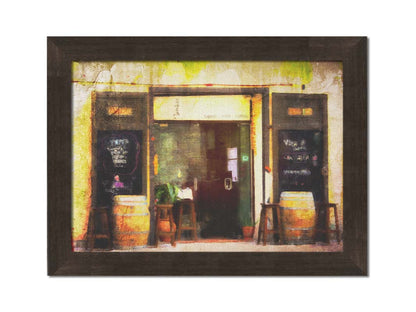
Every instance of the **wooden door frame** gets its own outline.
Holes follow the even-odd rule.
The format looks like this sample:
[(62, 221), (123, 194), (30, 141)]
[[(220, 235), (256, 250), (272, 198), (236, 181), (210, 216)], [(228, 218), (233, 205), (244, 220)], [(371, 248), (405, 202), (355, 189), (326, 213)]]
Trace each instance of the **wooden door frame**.
[[(142, 189), (141, 194), (146, 194), (147, 185), (146, 166), (148, 161), (147, 154), (147, 138), (146, 123), (143, 121), (128, 122), (124, 121), (118, 123), (119, 129), (115, 129), (115, 126), (110, 124), (106, 124), (99, 120), (97, 113), (98, 110), (97, 105), (97, 94), (101, 96), (106, 95), (111, 98), (121, 98), (137, 99), (148, 96), (147, 92), (102, 91), (101, 91), (93, 91), (91, 95), (91, 168), (90, 172), (91, 178), (91, 209), (97, 206), (97, 175), (96, 177), (98, 142), (97, 143), (98, 131), (106, 130), (108, 131), (115, 130), (113, 131), (121, 130), (142, 131), (142, 137), (141, 148), (143, 152), (141, 152), (140, 159), (142, 163)], [(143, 109), (146, 114), (148, 113), (147, 106), (146, 104)]]
[[(328, 169), (328, 157), (329, 153), (328, 148), (328, 115), (327, 110), (328, 102), (328, 98), (327, 94), (320, 94), (276, 93), (272, 93), (272, 102), (274, 97), (279, 97), (283, 98), (292, 97), (297, 97), (317, 100), (321, 101), (322, 109), (322, 122), (321, 127), (317, 126), (312, 127), (296, 125), (292, 128), (281, 127), (277, 124), (272, 126), (273, 132), (272, 137), (273, 159), (273, 197), (275, 202), (278, 202), (278, 196), (280, 196), (279, 177), (278, 173), (279, 163), (279, 149), (278, 138), (280, 130), (301, 130), (322, 131), (323, 135), (323, 156), (322, 167)], [(328, 203), (328, 174), (323, 175), (323, 201)], [(272, 105), (272, 120), (276, 119), (273, 112), (273, 102)]]
[[(148, 131), (150, 140), (149, 141), (149, 161), (150, 179), (149, 183), (150, 187), (149, 202), (152, 206), (154, 202), (154, 196), (153, 192), (154, 186), (154, 166), (153, 161), (155, 154), (154, 146), (152, 143), (153, 131), (152, 127), (155, 123), (172, 122), (195, 122), (208, 123), (212, 122), (219, 123), (223, 122), (238, 123), (247, 123), (247, 121), (209, 121), (205, 120), (195, 121), (169, 121), (159, 120), (155, 122), (153, 109), (154, 97), (167, 96), (201, 96), (230, 95), (249, 95), (254, 96), (257, 94), (262, 94), (262, 103), (263, 151), (262, 167), (264, 168), (265, 160), (265, 150), (268, 151), (268, 143), (266, 149), (264, 143), (269, 141), (265, 136), (265, 126), (268, 121), (269, 92), (269, 88), (249, 87), (229, 87), (225, 88), (211, 87), (184, 87), (180, 86), (176, 87), (157, 87), (151, 86), (149, 90), (148, 114), (149, 118)], [(250, 170), (250, 181), (251, 185), (250, 189), (251, 207), (252, 213), (254, 214), (254, 177), (251, 173), (255, 171)], [(251, 126), (252, 104), (250, 101), (250, 119), (248, 122)], [(265, 180), (262, 174), (263, 196), (264, 201), (264, 186)], [(265, 113), (267, 106), (267, 114)], [(252, 148), (250, 144), (250, 152)], [(252, 165), (250, 162), (250, 168)]]

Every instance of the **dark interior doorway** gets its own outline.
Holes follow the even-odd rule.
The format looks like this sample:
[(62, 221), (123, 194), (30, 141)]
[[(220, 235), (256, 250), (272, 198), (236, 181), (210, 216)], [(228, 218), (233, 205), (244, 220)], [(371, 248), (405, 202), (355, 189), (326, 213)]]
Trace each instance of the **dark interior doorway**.
[(208, 124), (202, 126), (202, 130), (206, 137), (207, 176), (202, 180), (200, 184), (198, 204), (200, 211), (201, 237), (226, 237), (233, 238), (239, 234), (238, 211), (239, 197), (239, 193), (238, 189), (239, 185), (238, 156), (239, 150), (238, 146), (239, 136), (237, 124)]
[(204, 238), (239, 238), (241, 234), (241, 218), (251, 214), (250, 128), (249, 124), (229, 122), (174, 122), (163, 124), (155, 124), (153, 129), (155, 153), (158, 160), (158, 174), (154, 176), (154, 184), (173, 183), (180, 187), (193, 186), (196, 205), (199, 237)]

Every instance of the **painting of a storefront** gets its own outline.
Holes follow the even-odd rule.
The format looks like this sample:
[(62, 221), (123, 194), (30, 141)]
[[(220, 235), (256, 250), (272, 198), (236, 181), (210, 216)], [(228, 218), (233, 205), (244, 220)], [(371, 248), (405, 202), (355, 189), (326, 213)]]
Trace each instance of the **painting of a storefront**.
[[(209, 251), (221, 244), (221, 251), (283, 251), (290, 250), (303, 251), (342, 250), (342, 222), (343, 218), (342, 179), (342, 64), (335, 62), (73, 62), (73, 236), (75, 250), (182, 251)], [(266, 234), (267, 244), (258, 244), (258, 235), (265, 230), (277, 229), (276, 233)], [(242, 226), (255, 226), (254, 237), (244, 238)], [(278, 211), (261, 212), (267, 204), (280, 203)], [(161, 229), (162, 219), (168, 220), (167, 229)], [(174, 193), (175, 203), (164, 195)], [(163, 238), (163, 231), (175, 233)]]

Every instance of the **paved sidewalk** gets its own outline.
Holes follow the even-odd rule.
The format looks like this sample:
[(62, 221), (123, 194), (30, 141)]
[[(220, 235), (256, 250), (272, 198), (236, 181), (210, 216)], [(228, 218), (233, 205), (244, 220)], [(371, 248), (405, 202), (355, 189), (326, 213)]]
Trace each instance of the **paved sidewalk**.
[(254, 241), (244, 242), (246, 241), (226, 240), (221, 241), (219, 240), (202, 240), (198, 241), (176, 241), (176, 247), (171, 246), (169, 243), (159, 243), (159, 247), (140, 247), (133, 250), (113, 250), (113, 252), (343, 252), (343, 243), (332, 242), (329, 244), (320, 244), (322, 243), (303, 245), (282, 245), (268, 244), (265, 246), (258, 244)]

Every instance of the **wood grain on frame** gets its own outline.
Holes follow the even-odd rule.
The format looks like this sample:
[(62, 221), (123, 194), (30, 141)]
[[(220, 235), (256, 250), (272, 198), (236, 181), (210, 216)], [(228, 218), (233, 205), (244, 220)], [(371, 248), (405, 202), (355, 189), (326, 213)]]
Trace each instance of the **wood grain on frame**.
[[(364, 276), (368, 274), (367, 209), (367, 39), (363, 37), (285, 37), (279, 38), (243, 37), (227, 38), (205, 37), (159, 37), (155, 38), (103, 37), (49, 37), (47, 41), (48, 51), (47, 85), (48, 93), (48, 275), (120, 275), (159, 275), (240, 276), (251, 275), (310, 276), (347, 275)], [(344, 251), (339, 253), (177, 253), (74, 253), (71, 248), (71, 181), (72, 177), (71, 78), (71, 61), (112, 61), (165, 60), (284, 61), (343, 61), (344, 97), (343, 113), (344, 183)]]

